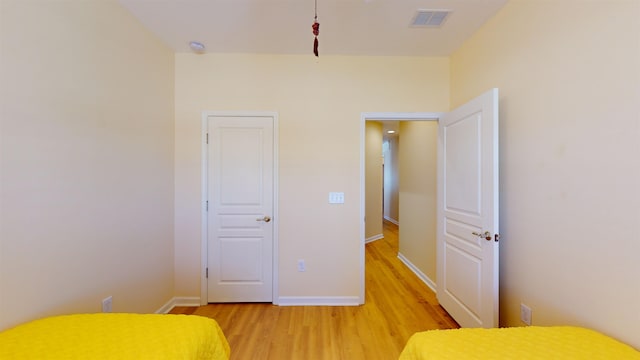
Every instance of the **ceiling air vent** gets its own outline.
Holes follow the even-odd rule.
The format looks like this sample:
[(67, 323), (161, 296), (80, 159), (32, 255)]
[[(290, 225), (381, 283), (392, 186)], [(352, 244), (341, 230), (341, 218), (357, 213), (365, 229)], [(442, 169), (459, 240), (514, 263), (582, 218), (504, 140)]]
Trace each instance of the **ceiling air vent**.
[(450, 10), (418, 10), (415, 15), (411, 24), (411, 27), (419, 27), (436, 28), (441, 27), (447, 18), (450, 13)]

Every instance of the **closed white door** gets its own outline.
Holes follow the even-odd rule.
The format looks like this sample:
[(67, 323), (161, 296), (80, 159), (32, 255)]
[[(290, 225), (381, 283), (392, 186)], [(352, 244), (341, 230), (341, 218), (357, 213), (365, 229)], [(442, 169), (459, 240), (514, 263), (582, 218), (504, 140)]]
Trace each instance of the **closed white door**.
[(273, 239), (274, 231), (272, 218), (274, 207), (274, 118), (270, 116), (208, 116), (208, 227), (208, 302), (273, 302)]
[(494, 89), (447, 114), (439, 122), (438, 199), (437, 254), (437, 296), (440, 303), (462, 327), (498, 327), (498, 276), (499, 272), (498, 243), (498, 105), (498, 90)]

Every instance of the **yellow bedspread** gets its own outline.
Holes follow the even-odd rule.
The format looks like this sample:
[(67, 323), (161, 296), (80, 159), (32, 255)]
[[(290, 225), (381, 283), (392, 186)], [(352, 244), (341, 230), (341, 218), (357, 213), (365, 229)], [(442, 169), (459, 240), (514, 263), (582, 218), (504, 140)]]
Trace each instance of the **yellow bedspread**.
[(512, 328), (488, 329), (475, 329), (435, 330), (413, 334), (400, 356), (400, 360), (426, 360), (437, 359), (441, 360), (488, 359), (550, 360), (555, 359), (569, 360), (622, 359), (636, 360), (640, 359), (640, 353), (631, 347), (595, 331), (576, 327), (516, 327)]
[(60, 316), (41, 319), (24, 324), (0, 333), (0, 359), (152, 359), (156, 360), (169, 359), (206, 359), (225, 360), (229, 358), (230, 349), (226, 339), (217, 323), (213, 319), (189, 315), (129, 314), (112, 313), (110, 314), (87, 314)]

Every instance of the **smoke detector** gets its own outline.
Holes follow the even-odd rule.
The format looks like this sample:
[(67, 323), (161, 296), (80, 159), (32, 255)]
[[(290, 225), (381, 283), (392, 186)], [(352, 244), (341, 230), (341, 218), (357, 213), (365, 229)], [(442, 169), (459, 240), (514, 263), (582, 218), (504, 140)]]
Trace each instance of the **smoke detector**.
[(421, 9), (417, 10), (415, 15), (410, 26), (415, 27), (440, 28), (448, 17), (451, 12), (450, 10), (431, 10)]
[(189, 46), (193, 52), (200, 54), (201, 54), (205, 53), (206, 49), (204, 44), (201, 43), (196, 41), (191, 41), (189, 44)]

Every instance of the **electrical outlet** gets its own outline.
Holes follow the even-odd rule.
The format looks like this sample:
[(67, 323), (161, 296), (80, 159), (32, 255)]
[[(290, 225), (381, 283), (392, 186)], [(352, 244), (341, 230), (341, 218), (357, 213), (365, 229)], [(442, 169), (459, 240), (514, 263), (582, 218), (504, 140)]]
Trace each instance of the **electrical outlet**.
[(112, 296), (110, 296), (102, 300), (102, 312), (105, 313), (111, 313), (112, 311)]
[(522, 303), (521, 304), (520, 315), (521, 321), (527, 325), (531, 325), (532, 321), (532, 312), (531, 308), (526, 305)]
[(298, 262), (298, 271), (301, 272), (305, 272), (306, 268), (305, 264), (305, 260), (303, 259), (299, 259)]

